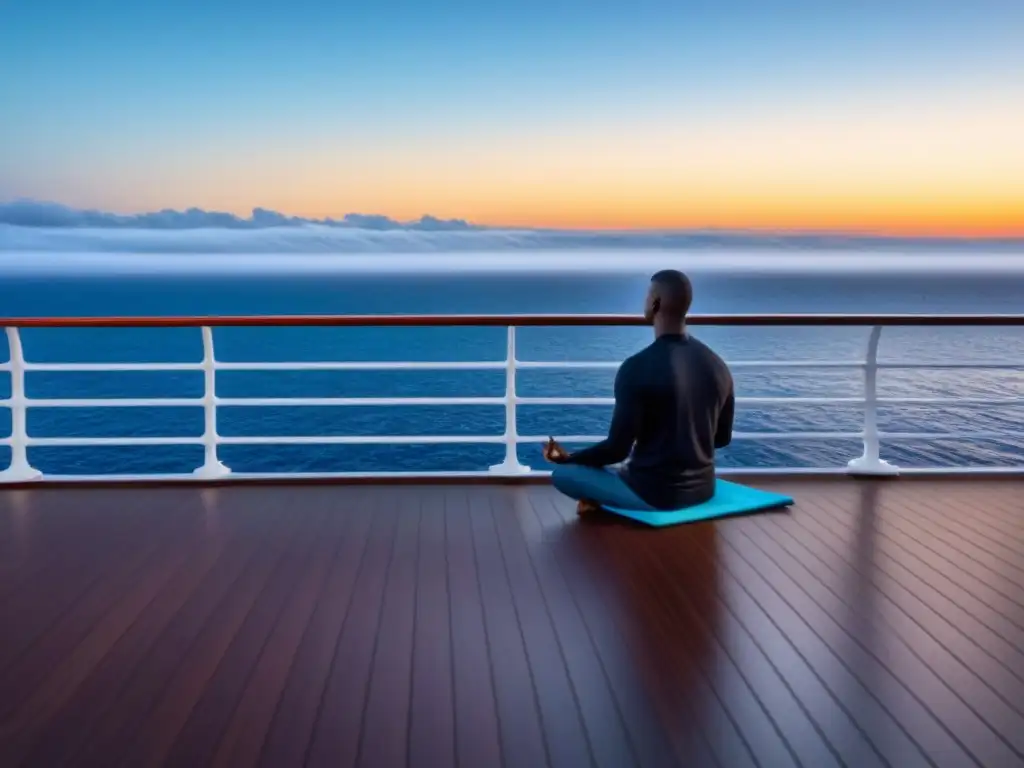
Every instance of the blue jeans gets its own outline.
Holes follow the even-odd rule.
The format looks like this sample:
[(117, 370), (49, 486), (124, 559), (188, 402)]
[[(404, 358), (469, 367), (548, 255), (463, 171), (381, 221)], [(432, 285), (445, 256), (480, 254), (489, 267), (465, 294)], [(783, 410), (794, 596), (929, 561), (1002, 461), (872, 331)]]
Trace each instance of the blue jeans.
[(654, 508), (641, 499), (614, 470), (571, 464), (563, 464), (555, 467), (552, 474), (552, 481), (555, 488), (566, 496), (576, 500), (586, 500), (602, 506), (606, 506), (643, 511), (653, 511)]

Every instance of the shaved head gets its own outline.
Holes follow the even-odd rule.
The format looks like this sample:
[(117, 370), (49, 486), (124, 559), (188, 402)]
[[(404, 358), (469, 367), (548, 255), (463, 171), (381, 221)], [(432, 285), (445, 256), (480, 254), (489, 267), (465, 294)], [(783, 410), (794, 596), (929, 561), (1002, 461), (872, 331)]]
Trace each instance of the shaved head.
[(652, 276), (645, 311), (645, 317), (650, 322), (659, 321), (672, 324), (683, 324), (692, 302), (692, 285), (686, 275), (676, 270), (662, 270)]

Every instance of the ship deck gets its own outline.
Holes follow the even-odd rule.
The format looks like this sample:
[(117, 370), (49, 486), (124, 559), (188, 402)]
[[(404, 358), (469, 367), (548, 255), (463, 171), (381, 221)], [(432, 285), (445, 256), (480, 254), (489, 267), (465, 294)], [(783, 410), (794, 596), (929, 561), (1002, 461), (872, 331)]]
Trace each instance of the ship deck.
[(547, 485), (267, 485), (16, 489), (0, 494), (0, 763), (13, 766), (417, 766), (516, 767), (642, 766), (989, 767), (1024, 765), (1024, 484), (1018, 479), (905, 479), (885, 481), (759, 478), (756, 485), (793, 493), (798, 503), (787, 511), (654, 531), (613, 521), (584, 521)]

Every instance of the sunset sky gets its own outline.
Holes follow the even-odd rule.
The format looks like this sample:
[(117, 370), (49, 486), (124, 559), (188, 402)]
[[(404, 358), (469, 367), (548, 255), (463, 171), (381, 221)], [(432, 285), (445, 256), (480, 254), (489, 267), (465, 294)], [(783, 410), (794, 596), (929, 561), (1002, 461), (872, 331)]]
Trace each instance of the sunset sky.
[(256, 205), (310, 218), (361, 212), (412, 220), (425, 213), (487, 225), (597, 229), (692, 228), (792, 229), (963, 236), (1024, 235), (1024, 2), (1020, 0), (717, 0), (543, 0), (490, 1), (198, 0), (34, 0), (0, 4), (0, 202), (28, 198), (127, 213), (194, 206), (246, 215)]

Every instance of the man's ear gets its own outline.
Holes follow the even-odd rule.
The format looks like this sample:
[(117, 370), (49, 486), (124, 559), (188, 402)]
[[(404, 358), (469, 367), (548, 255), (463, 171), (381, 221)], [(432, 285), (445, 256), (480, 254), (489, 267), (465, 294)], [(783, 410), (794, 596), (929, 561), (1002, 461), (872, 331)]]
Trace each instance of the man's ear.
[(654, 298), (651, 305), (651, 312), (652, 316), (657, 314), (660, 309), (660, 298)]

